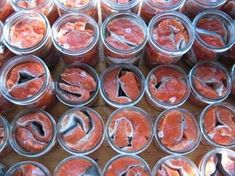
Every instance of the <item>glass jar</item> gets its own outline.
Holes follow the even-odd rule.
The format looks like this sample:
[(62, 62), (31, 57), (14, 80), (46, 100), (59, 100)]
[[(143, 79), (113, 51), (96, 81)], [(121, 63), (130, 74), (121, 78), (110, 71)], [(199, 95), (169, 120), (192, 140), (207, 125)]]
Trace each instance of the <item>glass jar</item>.
[(32, 12), (30, 13), (36, 12), (44, 14), (47, 17), (51, 24), (53, 24), (56, 20), (58, 17), (58, 13), (55, 5), (53, 0), (10, 0), (11, 2), (12, 7), (14, 8), (16, 12), (20, 11), (27, 12)]
[(216, 62), (201, 62), (197, 64), (190, 70), (189, 75), (189, 82), (191, 89), (191, 94), (190, 98), (189, 98), (191, 102), (199, 106), (204, 106), (208, 104), (216, 103), (224, 101), (229, 95), (231, 91), (232, 84), (231, 82), (231, 78), (226, 68), (222, 65)]
[(126, 108), (121, 108), (113, 112), (110, 116), (107, 122), (106, 127), (106, 137), (111, 147), (117, 152), (123, 154), (138, 154), (144, 151), (149, 146), (152, 141), (153, 137), (153, 133), (152, 120), (150, 116), (143, 110), (139, 108), (135, 107), (128, 107)]
[(235, 107), (228, 103), (214, 103), (216, 104), (209, 105), (204, 109), (200, 116), (200, 127), (203, 135), (206, 141), (206, 143), (214, 147), (232, 148), (235, 147)]
[(9, 1), (10, 0), (1, 0), (0, 5), (0, 21), (3, 21), (4, 22), (14, 11)]
[(14, 150), (16, 152), (20, 155), (27, 157), (36, 158), (44, 155), (50, 151), (52, 149), (56, 142), (56, 123), (54, 119), (50, 114), (43, 110), (35, 109), (31, 110), (26, 110), (19, 112), (11, 123), (10, 128), (10, 142), (11, 146)]
[(105, 136), (105, 130), (104, 123), (101, 116), (95, 111), (93, 109), (85, 107), (80, 107), (82, 108), (74, 108), (67, 111), (61, 116), (57, 126), (57, 136), (59, 143), (63, 149), (70, 153), (70, 154), (77, 155), (87, 155), (94, 152), (95, 151), (101, 146), (104, 140)]
[(165, 152), (170, 154), (181, 155), (185, 155), (190, 153), (194, 151), (198, 146), (200, 142), (201, 138), (201, 134), (200, 129), (197, 123), (195, 116), (191, 113), (185, 109), (179, 108), (171, 108), (173, 109), (166, 110), (159, 115), (155, 122), (154, 129), (155, 140), (156, 140), (158, 146)]
[(227, 3), (224, 4), (222, 10), (223, 8), (223, 11), (230, 15), (234, 20), (235, 18), (235, 1), (233, 0), (227, 0)]
[(43, 14), (32, 12), (18, 12), (9, 17), (3, 28), (4, 42), (9, 49), (10, 50), (17, 55), (23, 55), (32, 54), (37, 56), (43, 59), (50, 68), (56, 65), (59, 59), (58, 53), (56, 51), (51, 40), (51, 30), (50, 25), (47, 19)]
[(101, 76), (100, 83), (101, 85), (100, 92), (103, 99), (107, 104), (114, 108), (118, 108), (136, 105), (142, 98), (144, 94), (144, 89), (145, 91), (144, 84), (145, 78), (141, 71), (136, 67), (132, 65), (126, 64), (119, 64), (110, 67), (105, 70)]
[(190, 86), (189, 85), (188, 77), (185, 71), (179, 67), (174, 65), (162, 65), (154, 68), (150, 71), (147, 77), (145, 82), (146, 92), (146, 97), (150, 105), (157, 109), (168, 109), (178, 107), (183, 105), (187, 100), (190, 94), (191, 90)]
[(92, 66), (96, 66), (99, 60), (99, 48), (98, 44), (99, 36), (99, 29), (98, 25), (95, 20), (88, 16), (84, 14), (80, 13), (69, 13), (60, 17), (54, 24), (52, 28), (53, 42), (58, 51), (60, 52), (62, 57), (65, 64), (71, 64), (77, 62), (86, 63)]
[[(158, 173), (163, 173), (163, 175), (165, 174), (171, 173), (177, 175), (181, 175), (183, 173), (182, 175), (194, 176), (200, 176), (200, 173), (198, 169), (194, 163), (188, 158), (183, 156), (173, 155), (169, 155), (171, 156), (167, 156), (159, 160), (155, 165), (152, 171), (152, 176), (158, 176)], [(168, 174), (170, 175), (172, 174)]]
[(92, 106), (96, 100), (98, 96), (100, 85), (99, 77), (97, 73), (93, 68), (86, 64), (78, 63), (67, 66), (61, 70), (55, 84), (56, 95), (59, 100), (64, 104), (71, 107), (75, 107)]
[(152, 67), (156, 65), (163, 64), (169, 64), (176, 63), (191, 47), (194, 41), (195, 31), (192, 25), (190, 20), (185, 16), (178, 12), (175, 11), (171, 12), (167, 12), (161, 13), (155, 16), (150, 22), (148, 28), (148, 42), (146, 46), (145, 53), (145, 57), (144, 62), (147, 67)]
[(40, 163), (33, 161), (23, 161), (15, 164), (8, 170), (5, 176), (10, 176), (27, 175), (35, 175), (35, 174), (39, 175), (48, 176), (52, 176), (52, 175), (48, 169), (43, 165)]
[(183, 13), (189, 17), (190, 19), (194, 19), (198, 14), (206, 10), (215, 9), (221, 9), (221, 7), (228, 1), (226, 0), (187, 0), (182, 10), (182, 14)]
[(234, 96), (235, 96), (235, 64), (234, 64), (231, 70), (232, 86), (232, 91), (231, 91)]
[(0, 163), (0, 176), (5, 176), (6, 170), (7, 172), (6, 166), (4, 164)]
[[(235, 156), (235, 152), (232, 150), (221, 148), (218, 148), (211, 150), (205, 154), (203, 158), (201, 160), (199, 167), (200, 173), (201, 171), (201, 176), (206, 176), (215, 174), (215, 173), (219, 175), (235, 175), (235, 159), (234, 161)], [(218, 166), (220, 167), (217, 167)]]
[(99, 21), (98, 10), (97, 6), (98, 4), (98, 0), (87, 0), (83, 1), (77, 0), (69, 1), (71, 0), (55, 0), (55, 2), (58, 8), (59, 14), (62, 15), (66, 13), (72, 12), (73, 13), (83, 13), (87, 15), (92, 17), (98, 24)]
[(54, 171), (53, 176), (77, 176), (79, 175), (101, 176), (101, 172), (99, 167), (97, 163), (92, 159), (88, 157), (84, 156), (71, 156), (67, 158), (66, 158), (58, 164)]
[(47, 108), (54, 103), (55, 98), (54, 93), (54, 84), (51, 77), (49, 70), (43, 61), (39, 58), (33, 55), (26, 55), (22, 56), (17, 56), (7, 61), (7, 63), (2, 67), (0, 77), (1, 92), (4, 97), (8, 100), (14, 104), (19, 105), (30, 108)]
[(102, 18), (103, 22), (105, 20), (111, 15), (119, 13), (133, 13), (137, 14), (139, 10), (141, 0), (116, 0), (118, 1), (112, 0), (101, 0), (101, 8)]
[(3, 117), (0, 114), (0, 155), (1, 157), (7, 155), (8, 152), (10, 147), (9, 142), (9, 124), (7, 120)]
[(136, 155), (127, 155), (123, 154), (125, 155), (119, 155), (115, 156), (111, 159), (109, 161), (105, 166), (103, 171), (102, 176), (109, 176), (128, 175), (132, 175), (130, 174), (136, 175), (147, 176), (151, 176), (151, 172), (149, 167), (146, 161), (145, 161), (140, 157)]
[(147, 40), (147, 27), (144, 21), (140, 17), (135, 14), (131, 13), (119, 13), (109, 16), (103, 23), (101, 27), (101, 37), (103, 45), (104, 55), (105, 60), (109, 64), (118, 64), (122, 63), (133, 64), (138, 64), (143, 57), (144, 52), (144, 48)]
[(140, 10), (140, 16), (144, 19), (146, 23), (150, 23), (148, 22), (156, 15), (160, 13), (172, 11), (181, 11), (181, 10), (184, 5), (186, 0), (143, 0), (142, 6)]
[(213, 61), (217, 59), (223, 53), (231, 48), (234, 42), (235, 34), (235, 29), (233, 23), (233, 21), (230, 16), (221, 11), (215, 10), (207, 10), (197, 15), (194, 20), (193, 23), (194, 28), (196, 32), (195, 37), (196, 39), (191, 49), (187, 54), (187, 58), (186, 56), (187, 61), (191, 64), (195, 64), (199, 62), (200, 61)]

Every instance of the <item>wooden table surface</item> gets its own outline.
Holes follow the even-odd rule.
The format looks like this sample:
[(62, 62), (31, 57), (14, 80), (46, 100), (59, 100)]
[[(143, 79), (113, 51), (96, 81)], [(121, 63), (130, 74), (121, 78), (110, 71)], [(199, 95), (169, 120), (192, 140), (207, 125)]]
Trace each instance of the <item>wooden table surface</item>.
[[(20, 156), (13, 151), (8, 155), (2, 158), (0, 158), (0, 162), (4, 164), (9, 167), (16, 163), (20, 161), (29, 160), (37, 161), (43, 164), (48, 167), (51, 172), (53, 172), (57, 164), (65, 158), (71, 155), (62, 149), (58, 143), (57, 143), (53, 150), (47, 154), (39, 158), (27, 158)], [(114, 155), (118, 154), (115, 151), (114, 152), (105, 140), (102, 146), (98, 150), (91, 154), (89, 156), (97, 161), (102, 170), (104, 166)], [(150, 146), (142, 153), (139, 155), (146, 160), (152, 170), (155, 163), (161, 158), (167, 155), (167, 154), (160, 150), (158, 146), (155, 145), (155, 140), (153, 140)], [(102, 117), (106, 121), (113, 110), (102, 100), (100, 96), (99, 96), (98, 100), (92, 108), (98, 112)], [(187, 156), (191, 159), (196, 163), (198, 163), (204, 154), (208, 151), (212, 149), (211, 147), (201, 143), (198, 148), (193, 152)], [(48, 111), (53, 115), (57, 122), (60, 116), (64, 112), (69, 108), (64, 105), (58, 101), (54, 107)], [(148, 112), (152, 117), (154, 121), (158, 115), (162, 111), (158, 111), (154, 109), (147, 103), (144, 97), (137, 106), (143, 109)], [(199, 107), (193, 105), (187, 102), (182, 107), (192, 112), (198, 118), (199, 115), (203, 108)], [(96, 68), (99, 74), (103, 71), (106, 66), (105, 62), (101, 61)], [(19, 112), (20, 108), (10, 113), (5, 116), (10, 122), (15, 114)], [(140, 63), (140, 68), (147, 77), (148, 70)], [(231, 103), (235, 106), (235, 99), (230, 96), (226, 101)], [(179, 63), (187, 72), (190, 68), (183, 63)], [(55, 68), (53, 72), (53, 76), (55, 76), (57, 71), (62, 64), (58, 64), (57, 68)]]

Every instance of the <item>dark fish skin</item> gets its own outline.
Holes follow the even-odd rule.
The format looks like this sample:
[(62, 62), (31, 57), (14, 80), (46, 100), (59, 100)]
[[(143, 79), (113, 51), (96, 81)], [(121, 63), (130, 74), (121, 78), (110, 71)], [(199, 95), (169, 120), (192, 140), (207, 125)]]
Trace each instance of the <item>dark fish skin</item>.
[(98, 168), (95, 166), (91, 166), (91, 168), (90, 166), (82, 176), (100, 176)]

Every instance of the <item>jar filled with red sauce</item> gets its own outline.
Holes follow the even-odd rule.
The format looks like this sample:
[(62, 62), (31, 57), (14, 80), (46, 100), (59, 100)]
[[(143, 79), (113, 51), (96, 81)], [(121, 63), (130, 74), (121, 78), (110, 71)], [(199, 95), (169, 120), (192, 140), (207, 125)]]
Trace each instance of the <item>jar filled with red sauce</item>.
[(10, 135), (9, 134), (9, 124), (7, 120), (3, 117), (0, 114), (0, 155), (1, 157), (6, 155), (10, 149), (9, 140)]
[(101, 37), (103, 45), (104, 55), (106, 62), (109, 64), (127, 63), (128, 64), (138, 64), (143, 57), (144, 52), (144, 48), (147, 40), (147, 27), (144, 21), (140, 17), (135, 14), (131, 13), (119, 13), (111, 16), (104, 21), (101, 27)]
[(109, 16), (113, 14), (122, 13), (129, 13), (131, 12), (136, 14), (138, 13), (141, 1), (139, 0), (101, 0), (101, 6), (102, 20), (104, 21)]
[(145, 55), (144, 62), (147, 67), (152, 67), (156, 65), (163, 64), (169, 64), (176, 63), (191, 47), (194, 41), (195, 32), (192, 25), (190, 20), (184, 15), (178, 12), (174, 11), (172, 12), (167, 12), (161, 13), (155, 16), (150, 22), (148, 28), (148, 42), (145, 49)]
[(46, 17), (46, 16), (40, 13), (32, 12), (22, 12), (22, 11), (14, 14), (8, 19), (3, 28), (4, 42), (9, 49), (10, 50), (17, 55), (23, 55), (32, 54), (37, 56), (43, 59), (50, 68), (56, 65), (59, 59), (58, 53), (54, 47), (51, 38), (51, 28), (49, 22)]
[(39, 58), (33, 55), (26, 55), (22, 56), (17, 56), (9, 60), (2, 68), (0, 76), (1, 90), (2, 95), (8, 100), (14, 104), (19, 105), (26, 107), (33, 108), (46, 108), (53, 104), (55, 99), (54, 92), (54, 84), (51, 77), (49, 70), (43, 61)]
[(232, 91), (231, 91), (234, 96), (235, 96), (235, 64), (234, 64), (231, 70), (232, 86)]
[(52, 28), (53, 42), (55, 46), (60, 53), (62, 57), (65, 64), (71, 64), (76, 62), (85, 63), (95, 67), (99, 60), (99, 49), (98, 45), (99, 33), (99, 29), (98, 25), (94, 19), (87, 15), (82, 13), (69, 13), (60, 17), (54, 24)]
[(1, 0), (0, 3), (0, 21), (5, 21), (14, 11), (14, 10), (11, 5), (10, 2), (10, 0)]
[(227, 0), (227, 3), (225, 3), (222, 9), (223, 9), (223, 11), (230, 15), (234, 20), (235, 18), (235, 1), (233, 0)]
[(89, 16), (91, 16), (98, 24), (99, 19), (98, 12), (97, 4), (98, 6), (98, 0), (55, 0), (55, 2), (58, 8), (59, 14), (62, 15), (66, 13), (72, 12), (73, 13), (83, 13)]
[(190, 70), (189, 75), (189, 83), (191, 88), (191, 92), (190, 101), (195, 104), (201, 106), (208, 104), (216, 103), (224, 101), (229, 95), (231, 91), (232, 84), (230, 75), (225, 67), (219, 63), (215, 62), (202, 62), (197, 64)]
[(187, 0), (182, 10), (182, 14), (183, 13), (189, 17), (190, 19), (194, 19), (198, 14), (206, 10), (215, 9), (221, 9), (222, 7), (228, 0)]
[(50, 114), (43, 110), (35, 109), (31, 110), (24, 110), (18, 113), (14, 119), (11, 123), (10, 128), (10, 142), (11, 146), (15, 152), (22, 156), (36, 158), (44, 155), (50, 151), (51, 151), (56, 142), (56, 123), (54, 119)]
[(181, 106), (182, 105), (186, 102), (190, 94), (191, 90), (190, 86), (189, 85), (188, 77), (184, 70), (177, 66), (171, 65), (161, 65), (152, 69), (147, 76), (145, 86), (146, 84), (146, 97), (150, 105), (157, 109), (168, 109)]
[(213, 61), (217, 59), (218, 57), (231, 48), (234, 42), (235, 34), (235, 28), (233, 24), (233, 21), (230, 16), (229, 16), (225, 13), (221, 11), (215, 10), (208, 10), (201, 13), (196, 16), (193, 22), (193, 24), (195, 31), (195, 37), (196, 39), (191, 49), (187, 54), (186, 58), (188, 63), (193, 64), (195, 64), (200, 61)]
[(53, 0), (10, 0), (13, 8), (14, 8), (16, 12), (20, 11), (27, 12), (36, 12), (44, 14), (47, 17), (51, 24), (53, 24), (58, 17), (58, 15), (56, 7)]
[(93, 68), (86, 64), (78, 63), (76, 63), (64, 68), (59, 74), (59, 75), (55, 83), (55, 87), (56, 93), (57, 98), (64, 104), (71, 107), (78, 107), (89, 106), (93, 105), (97, 98), (99, 93), (100, 85), (99, 77), (97, 73)]
[(52, 175), (48, 169), (43, 165), (40, 163), (33, 161), (23, 161), (15, 164), (9, 169), (5, 175), (6, 176), (52, 176)]
[(181, 10), (184, 5), (186, 0), (143, 0), (142, 5), (140, 11), (140, 15), (145, 21), (147, 23), (156, 15), (162, 12), (175, 11), (181, 11)]
[(58, 164), (54, 171), (53, 176), (101, 176), (101, 172), (99, 167), (97, 163), (92, 159), (88, 157), (84, 156), (71, 156), (67, 158), (66, 158)]

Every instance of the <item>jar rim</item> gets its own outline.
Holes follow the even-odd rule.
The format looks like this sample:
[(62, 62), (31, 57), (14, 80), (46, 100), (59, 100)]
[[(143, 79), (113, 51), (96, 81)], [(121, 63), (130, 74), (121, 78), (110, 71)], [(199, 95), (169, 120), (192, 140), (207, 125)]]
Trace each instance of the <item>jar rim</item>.
[(202, 133), (202, 134), (208, 143), (213, 146), (216, 147), (230, 148), (235, 147), (235, 142), (232, 143), (228, 145), (224, 145), (217, 143), (212, 139), (209, 137), (204, 128), (204, 121), (205, 115), (210, 109), (218, 106), (221, 107), (228, 109), (233, 113), (235, 114), (235, 107), (228, 103), (224, 102), (221, 102), (217, 103), (211, 104), (205, 107), (201, 113), (199, 119), (199, 123), (200, 129)]
[[(235, 42), (235, 29), (234, 22), (230, 16), (223, 12), (218, 10), (206, 10), (200, 13), (194, 18), (193, 23), (193, 27), (195, 31), (195, 37), (197, 41), (198, 42), (203, 46), (210, 50), (213, 50), (213, 52), (218, 52), (216, 53), (224, 52), (231, 48), (232, 47), (234, 42)], [(221, 19), (223, 20), (223, 24), (227, 23), (226, 27), (227, 26), (230, 26), (226, 28), (227, 32), (229, 32), (231, 36), (229, 38), (224, 47), (214, 47), (210, 45), (204, 41), (202, 39), (197, 31), (197, 23), (202, 19), (208, 17), (208, 14), (210, 18), (210, 16), (214, 16), (218, 17), (215, 19)]]
[[(189, 51), (193, 44), (195, 40), (195, 29), (193, 28), (191, 20), (186, 16), (176, 11), (172, 11), (170, 12), (162, 12), (153, 17), (150, 22), (148, 28), (148, 40), (153, 47), (158, 50), (167, 55), (180, 56), (184, 54)], [(155, 41), (153, 33), (154, 27), (157, 23), (164, 20), (165, 17), (165, 19), (169, 19), (173, 18), (179, 20), (183, 24), (187, 31), (188, 32), (189, 40), (184, 48), (182, 48), (178, 50), (173, 50), (163, 47)]]
[[(21, 56), (16, 56), (8, 60), (3, 66), (0, 72), (0, 78), (1, 92), (4, 97), (11, 102), (18, 105), (28, 105), (36, 101), (44, 94), (44, 90), (46, 90), (50, 85), (50, 81), (51, 77), (50, 72), (48, 68), (44, 62), (38, 57), (34, 55), (23, 55)], [(41, 64), (45, 72), (45, 77), (46, 79), (41, 87), (36, 94), (32, 95), (31, 97), (24, 99), (19, 99), (15, 98), (9, 94), (8, 90), (6, 86), (6, 80), (8, 75), (12, 68), (13, 68), (19, 64), (21, 64), (25, 62), (28, 62), (31, 61)]]
[(179, 2), (175, 4), (170, 4), (172, 5), (167, 4), (167, 5), (165, 4), (154, 2), (151, 0), (145, 0), (145, 2), (147, 2), (150, 6), (150, 7), (158, 9), (163, 9), (164, 11), (168, 10), (167, 11), (171, 10), (169, 11), (175, 11), (181, 8), (185, 4), (186, 0), (179, 0)]
[(4, 129), (4, 135), (2, 144), (0, 146), (0, 154), (2, 150), (3, 151), (6, 146), (7, 146), (10, 134), (9, 129), (9, 124), (7, 120), (1, 115), (0, 116), (0, 125), (1, 123)]
[[(40, 109), (26, 109), (28, 110), (23, 110), (16, 114), (16, 115), (10, 125), (10, 141), (9, 139), (10, 144), (14, 151), (18, 153), (19, 155), (31, 158), (34, 158), (39, 157), (49, 152), (56, 142), (56, 123), (54, 119), (51, 114), (50, 114), (44, 110)], [(49, 121), (50, 120), (53, 130), (52, 128), (53, 133), (52, 137), (50, 141), (46, 147), (40, 151), (35, 153), (28, 152), (26, 151), (21, 147), (20, 147), (15, 138), (15, 131), (17, 120), (23, 116), (24, 116), (32, 113), (41, 113), (48, 117)]]
[[(98, 25), (95, 20), (91, 17), (83, 13), (75, 13), (71, 12), (63, 15), (59, 18), (56, 21), (53, 25), (52, 28), (52, 40), (54, 44), (54, 45), (61, 53), (72, 56), (83, 55), (85, 54), (94, 48), (98, 42), (99, 36), (99, 29)], [(69, 22), (69, 20), (74, 19), (72, 20), (76, 19), (79, 20), (79, 18), (84, 18), (93, 26), (94, 30), (94, 38), (92, 42), (86, 47), (79, 50), (72, 50), (66, 49), (60, 45), (59, 44), (57, 41), (56, 36), (57, 33), (62, 24), (66, 24), (63, 22)]]
[[(147, 149), (151, 143), (153, 139), (153, 124), (151, 116), (145, 111), (142, 109), (138, 107), (132, 106), (128, 107), (124, 107), (117, 109), (113, 112), (110, 115), (107, 121), (105, 129), (106, 138), (108, 142), (112, 149), (121, 154), (124, 154), (129, 155), (127, 154), (135, 155), (141, 153)], [(141, 114), (148, 123), (150, 128), (150, 135), (148, 140), (145, 145), (143, 145), (140, 149), (133, 151), (125, 151), (121, 149), (114, 144), (110, 138), (109, 131), (109, 126), (114, 116), (123, 111), (133, 111)]]
[[(205, 62), (207, 61), (202, 61), (193, 66), (193, 67), (190, 71), (188, 75), (189, 77), (189, 84), (191, 88), (192, 91), (190, 91), (196, 95), (196, 96), (200, 97), (200, 101), (204, 102), (205, 103), (210, 104), (223, 101), (224, 100), (228, 97), (231, 91), (232, 85), (232, 83), (230, 75), (225, 67), (221, 64), (217, 62), (213, 61)], [(227, 92), (223, 97), (215, 99), (208, 98), (202, 95), (201, 94), (195, 87), (193, 83), (193, 75), (195, 71), (198, 67), (202, 66), (203, 65), (208, 65), (214, 67), (216, 67), (223, 71), (226, 75), (227, 79)]]
[(139, 4), (141, 0), (131, 0), (127, 3), (120, 3), (110, 0), (103, 0), (104, 4), (109, 7), (117, 11), (125, 11), (129, 10), (133, 8)]
[[(105, 19), (101, 26), (101, 38), (102, 42), (106, 48), (107, 47), (110, 50), (116, 54), (118, 54), (131, 55), (136, 53), (143, 49), (147, 42), (147, 26), (145, 22), (144, 22), (142, 18), (141, 18), (137, 15), (133, 13), (129, 13), (123, 12), (122, 13), (118, 13), (110, 15), (109, 17)], [(131, 19), (131, 21), (137, 24), (144, 34), (144, 39), (142, 43), (138, 46), (133, 48), (133, 49), (124, 50), (115, 48), (108, 43), (106, 39), (106, 28), (109, 23), (114, 20), (120, 19), (122, 18), (126, 18)]]
[[(105, 125), (103, 120), (100, 114), (96, 111), (88, 107), (82, 106), (84, 107), (78, 107), (70, 109), (66, 111), (61, 115), (56, 127), (57, 131), (57, 138), (60, 145), (64, 150), (73, 155), (80, 156), (88, 155), (88, 154), (92, 153), (98, 149), (102, 144), (105, 139)], [(64, 140), (62, 138), (60, 134), (60, 127), (62, 122), (67, 115), (77, 111), (83, 111), (81, 110), (89, 111), (95, 114), (98, 118), (102, 124), (103, 132), (102, 136), (99, 142), (93, 147), (89, 150), (82, 152), (77, 151), (71, 148), (66, 145)]]
[(18, 3), (17, 0), (10, 0), (10, 2), (13, 8), (17, 11), (31, 11), (33, 10), (42, 8), (48, 4), (53, 4), (53, 0), (44, 0), (44, 2), (37, 5), (38, 6), (25, 8), (24, 7), (20, 7), (17, 3)]
[[(194, 115), (189, 111), (186, 109), (177, 107), (175, 108), (168, 109), (159, 114), (159, 115), (155, 121), (154, 124), (154, 135), (155, 139), (162, 150), (170, 154), (175, 155), (180, 155), (178, 156), (186, 155), (193, 152), (199, 145), (202, 137), (200, 129), (198, 124), (196, 120)], [(159, 138), (158, 133), (157, 127), (159, 122), (162, 118), (166, 118), (163, 116), (172, 111), (180, 111), (182, 113), (188, 114), (193, 121), (196, 127), (197, 133), (197, 138), (193, 144), (191, 148), (183, 151), (174, 151), (170, 149), (163, 144), (162, 143)]]
[[(150, 100), (159, 106), (164, 109), (174, 108), (178, 107), (182, 105), (186, 102), (190, 95), (191, 91), (191, 89), (189, 83), (188, 77), (185, 71), (180, 67), (176, 65), (168, 64), (163, 64), (165, 65), (160, 65), (153, 68), (148, 74), (145, 83), (147, 97), (151, 99)], [(149, 82), (152, 75), (158, 70), (164, 69), (165, 68), (170, 68), (182, 74), (182, 75), (185, 79), (185, 81), (187, 88), (187, 92), (185, 96), (179, 103), (173, 104), (163, 102), (158, 100), (153, 97), (150, 91), (149, 86)]]
[[(100, 93), (105, 102), (106, 102), (111, 106), (117, 108), (132, 106), (133, 106), (139, 102), (142, 98), (144, 96), (145, 88), (144, 83), (145, 85), (145, 78), (143, 74), (139, 68), (131, 64), (115, 64), (105, 69), (101, 75), (100, 80)], [(131, 102), (123, 103), (118, 103), (111, 100), (107, 95), (104, 89), (104, 85), (103, 87), (105, 76), (106, 78), (107, 74), (116, 69), (119, 69), (124, 68), (129, 70), (136, 74), (135, 75), (139, 77), (140, 85), (141, 85), (141, 89), (140, 94), (137, 99)]]
[[(24, 55), (29, 54), (31, 54), (37, 51), (38, 50), (47, 43), (51, 35), (51, 31), (49, 22), (47, 18), (44, 14), (35, 12), (27, 12), (19, 11), (10, 16), (6, 21), (3, 28), (3, 32), (4, 42), (8, 49), (12, 51), (13, 53), (21, 55), (24, 54)], [(45, 34), (40, 42), (31, 47), (27, 48), (20, 48), (16, 46), (13, 45), (9, 40), (9, 36), (11, 27), (17, 22), (20, 20), (22, 20), (25, 18), (33, 18), (31, 17), (36, 17), (41, 20), (40, 21), (44, 22), (46, 30)]]
[(197, 4), (206, 8), (215, 8), (220, 6), (226, 3), (227, 0), (217, 0), (216, 2), (212, 2), (207, 0), (194, 0)]

